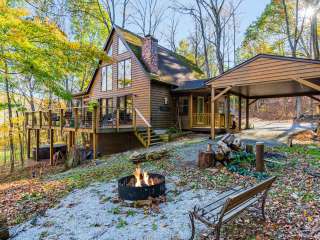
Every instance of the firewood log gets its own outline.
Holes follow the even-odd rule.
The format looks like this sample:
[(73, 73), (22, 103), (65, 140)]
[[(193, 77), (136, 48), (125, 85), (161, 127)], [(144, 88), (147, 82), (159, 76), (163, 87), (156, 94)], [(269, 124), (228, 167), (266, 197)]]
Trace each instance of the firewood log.
[(8, 227), (6, 218), (5, 217), (0, 215), (0, 238), (1, 240), (5, 240), (9, 239), (10, 236)]

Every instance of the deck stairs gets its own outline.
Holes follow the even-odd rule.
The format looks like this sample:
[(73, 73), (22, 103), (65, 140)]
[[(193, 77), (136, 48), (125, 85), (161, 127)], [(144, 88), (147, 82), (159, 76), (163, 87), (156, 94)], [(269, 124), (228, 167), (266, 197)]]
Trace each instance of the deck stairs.
[(135, 131), (135, 135), (142, 144), (145, 147), (149, 147), (161, 144), (163, 142), (159, 136), (160, 135), (157, 135), (151, 127), (150, 132), (150, 146), (148, 143), (148, 129), (144, 127), (137, 127), (137, 128)]

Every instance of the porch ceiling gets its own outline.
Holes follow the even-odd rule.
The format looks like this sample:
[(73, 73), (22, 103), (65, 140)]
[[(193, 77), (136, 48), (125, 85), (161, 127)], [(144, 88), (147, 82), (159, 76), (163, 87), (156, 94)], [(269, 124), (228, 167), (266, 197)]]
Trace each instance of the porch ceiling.
[[(265, 98), (284, 97), (301, 96), (316, 95), (320, 93), (320, 92), (314, 89), (304, 85), (294, 80), (290, 80), (286, 81), (278, 81), (266, 83), (254, 84), (250, 85), (250, 84), (245, 85), (233, 86), (231, 90), (230, 90), (233, 94), (242, 96), (242, 97), (255, 99), (258, 98)], [(319, 79), (315, 80), (308, 81), (317, 84), (320, 88), (320, 80)]]

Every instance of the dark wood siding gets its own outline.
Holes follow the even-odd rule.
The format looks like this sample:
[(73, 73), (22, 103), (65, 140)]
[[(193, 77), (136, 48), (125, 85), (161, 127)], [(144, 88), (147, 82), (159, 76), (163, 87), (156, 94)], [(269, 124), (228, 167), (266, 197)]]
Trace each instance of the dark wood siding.
[[(134, 105), (142, 114), (149, 122), (151, 114), (150, 107), (150, 78), (145, 72), (133, 53), (129, 51), (122, 54), (118, 55), (118, 37), (115, 31), (112, 37), (113, 57), (114, 62), (113, 65), (113, 87), (112, 91), (107, 91), (105, 92), (101, 91), (101, 67), (95, 77), (92, 88), (89, 93), (91, 99), (109, 98), (113, 98), (114, 109), (116, 107), (116, 99), (118, 96), (131, 95), (133, 96), (133, 101)], [(129, 58), (131, 59), (132, 77), (132, 86), (128, 88), (118, 89), (117, 85), (118, 67), (118, 62)], [(137, 118), (137, 125), (144, 125), (141, 119)], [(105, 65), (103, 62), (101, 65)]]
[[(172, 96), (170, 92), (170, 86), (166, 85), (160, 83), (152, 82), (151, 87), (151, 99), (152, 113), (151, 122), (153, 127), (156, 128), (164, 128), (173, 127), (174, 125), (175, 114), (175, 110)], [(165, 103), (165, 98), (169, 99), (168, 100), (168, 104), (166, 106)]]

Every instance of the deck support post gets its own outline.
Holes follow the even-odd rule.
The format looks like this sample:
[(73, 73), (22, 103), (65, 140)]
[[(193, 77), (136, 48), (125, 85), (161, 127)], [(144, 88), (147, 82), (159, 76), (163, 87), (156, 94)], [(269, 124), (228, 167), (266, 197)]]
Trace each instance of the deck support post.
[(30, 159), (30, 157), (31, 153), (30, 155), (31, 149), (31, 129), (27, 129), (27, 158)]
[(53, 166), (54, 164), (53, 158), (54, 152), (54, 129), (50, 129), (49, 132), (50, 130), (50, 165)]
[(49, 143), (50, 149), (49, 153), (50, 159), (50, 164), (52, 167), (53, 163), (53, 141), (54, 133), (52, 127), (52, 111), (51, 108), (48, 112), (48, 125), (49, 139)]
[(215, 88), (211, 87), (211, 139), (214, 140), (215, 138)]
[(117, 132), (119, 132), (120, 124), (120, 112), (118, 108), (116, 111), (116, 126)]
[(38, 129), (35, 130), (36, 143), (35, 158), (36, 161), (39, 161), (39, 154), (40, 138), (40, 130)]
[(247, 97), (246, 99), (246, 123), (245, 128), (248, 129), (249, 129), (250, 125), (249, 127), (249, 105), (250, 107), (249, 103), (249, 99)]
[(188, 101), (189, 108), (188, 112), (189, 122), (189, 128), (192, 129), (193, 123), (193, 96), (191, 93), (189, 96), (189, 103)]
[(62, 109), (60, 109), (60, 134), (62, 139), (63, 133), (63, 116), (64, 110)]
[(242, 98), (240, 95), (238, 98), (238, 130), (241, 131), (242, 127), (241, 128), (242, 118)]
[(97, 106), (94, 106), (93, 113), (92, 124), (92, 128), (93, 136), (92, 134), (93, 140), (92, 138), (93, 152), (93, 159), (96, 159), (97, 157)]
[(228, 132), (230, 129), (230, 94), (228, 93), (226, 97), (226, 109), (227, 107), (226, 111), (227, 109), (226, 114), (226, 131)]

